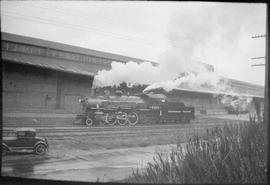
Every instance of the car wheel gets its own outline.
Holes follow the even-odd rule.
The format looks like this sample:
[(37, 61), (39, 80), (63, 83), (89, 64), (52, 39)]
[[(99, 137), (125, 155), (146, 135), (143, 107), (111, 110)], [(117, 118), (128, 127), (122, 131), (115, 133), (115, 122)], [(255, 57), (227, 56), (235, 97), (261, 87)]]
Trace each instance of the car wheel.
[(38, 155), (44, 155), (47, 151), (47, 147), (43, 144), (38, 144), (35, 148), (35, 153)]

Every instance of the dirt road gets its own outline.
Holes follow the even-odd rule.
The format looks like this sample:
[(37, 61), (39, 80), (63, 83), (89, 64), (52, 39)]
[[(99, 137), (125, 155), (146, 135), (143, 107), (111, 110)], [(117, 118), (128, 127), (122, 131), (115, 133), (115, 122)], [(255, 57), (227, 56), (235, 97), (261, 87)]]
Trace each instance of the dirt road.
[(35, 178), (59, 180), (76, 181), (96, 181), (98, 180), (104, 182), (122, 180), (132, 173), (132, 170), (138, 167), (143, 167), (148, 162), (152, 160), (156, 152), (164, 152), (168, 151), (176, 145), (161, 145), (159, 146), (137, 147), (120, 149), (102, 150), (78, 152), (74, 151), (62, 156), (58, 156), (51, 153), (43, 157), (37, 156), (30, 154), (18, 157), (18, 154), (9, 156), (7, 158), (3, 164), (2, 171), (2, 176), (16, 176), (30, 178)]

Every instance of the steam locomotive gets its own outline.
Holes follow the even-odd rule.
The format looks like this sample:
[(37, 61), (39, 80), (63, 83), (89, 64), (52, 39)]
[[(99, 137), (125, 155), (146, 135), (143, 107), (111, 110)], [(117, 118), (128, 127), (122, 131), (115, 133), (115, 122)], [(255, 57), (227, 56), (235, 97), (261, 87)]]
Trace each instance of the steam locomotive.
[(105, 126), (106, 125), (112, 126), (117, 124), (122, 126), (125, 125), (129, 125), (133, 126), (137, 124), (154, 124), (159, 123), (163, 124), (170, 123), (190, 123), (190, 120), (195, 119), (194, 111), (195, 113), (194, 107), (190, 107), (183, 105), (185, 103), (169, 102), (167, 98), (164, 94), (143, 93), (133, 96), (129, 96), (123, 95), (122, 91), (117, 90), (115, 93), (115, 96), (103, 95), (105, 96), (97, 96), (89, 98), (84, 97), (79, 100), (82, 105), (83, 113), (76, 116), (76, 123), (81, 123), (88, 126), (97, 125)]

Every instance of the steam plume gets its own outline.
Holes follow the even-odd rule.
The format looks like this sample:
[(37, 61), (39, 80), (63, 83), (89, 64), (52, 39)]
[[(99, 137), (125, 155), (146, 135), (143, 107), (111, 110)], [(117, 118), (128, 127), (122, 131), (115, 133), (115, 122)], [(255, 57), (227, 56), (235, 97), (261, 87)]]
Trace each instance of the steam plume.
[[(162, 88), (166, 91), (170, 91), (179, 88), (183, 88), (193, 90), (209, 90), (219, 92), (225, 92), (234, 93), (226, 80), (214, 71), (209, 70), (198, 58), (198, 48), (202, 49), (206, 44), (210, 43), (217, 44), (216, 46), (220, 48), (225, 47), (229, 44), (233, 44), (237, 43), (237, 39), (243, 28), (251, 29), (247, 23), (249, 16), (254, 16), (256, 11), (252, 7), (247, 5), (243, 6), (228, 4), (210, 4), (199, 3), (188, 6), (190, 11), (178, 12), (173, 12), (171, 20), (168, 29), (168, 38), (170, 41), (170, 48), (159, 57), (159, 66), (154, 66), (147, 62), (139, 64), (131, 61), (123, 63), (112, 62), (112, 68), (108, 71), (105, 70), (99, 71), (94, 80), (94, 86), (117, 86), (124, 82), (135, 85), (140, 84), (149, 85), (144, 91), (149, 91), (158, 88)], [(238, 98), (237, 101), (224, 96), (223, 103), (227, 105), (237, 106), (241, 104), (240, 108), (245, 106), (243, 98)], [(230, 38), (228, 42), (223, 43), (223, 37)], [(244, 101), (248, 103), (248, 100)]]

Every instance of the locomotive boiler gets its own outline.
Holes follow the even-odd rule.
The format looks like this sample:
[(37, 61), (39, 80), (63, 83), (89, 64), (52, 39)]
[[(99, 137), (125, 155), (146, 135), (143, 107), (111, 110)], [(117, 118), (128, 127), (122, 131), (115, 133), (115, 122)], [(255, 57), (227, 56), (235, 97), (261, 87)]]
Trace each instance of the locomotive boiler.
[(167, 98), (164, 94), (143, 93), (135, 96), (129, 96), (125, 95), (120, 91), (116, 91), (115, 96), (97, 96), (86, 98), (82, 98), (79, 100), (82, 105), (82, 114), (76, 115), (77, 123), (79, 122), (88, 126), (97, 125), (108, 125), (112, 126), (117, 124), (122, 126), (125, 125), (129, 125), (133, 126), (137, 124), (154, 124), (159, 123), (163, 124), (168, 123), (188, 123), (195, 118), (194, 113), (194, 107), (190, 107), (183, 105), (185, 103), (169, 102)]

